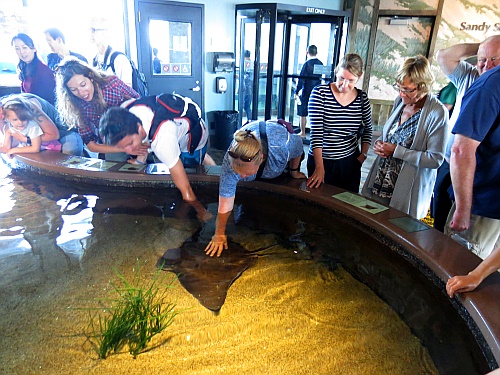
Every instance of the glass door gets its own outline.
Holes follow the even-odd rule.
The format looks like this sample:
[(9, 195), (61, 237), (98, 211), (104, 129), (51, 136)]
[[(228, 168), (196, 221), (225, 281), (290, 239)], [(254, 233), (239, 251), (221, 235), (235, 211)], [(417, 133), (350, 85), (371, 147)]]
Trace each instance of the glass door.
[[(329, 82), (338, 61), (345, 53), (346, 32), (342, 37), (343, 22), (323, 22), (310, 17), (296, 17), (288, 23), (289, 33), (287, 47), (288, 63), (286, 69), (286, 81), (284, 86), (282, 104), (280, 116), (295, 125), (300, 124), (299, 107), (306, 108), (311, 89), (317, 84)], [(304, 68), (307, 61), (309, 68)]]
[(266, 9), (251, 9), (237, 13), (237, 32), (240, 36), (237, 40), (237, 54), (236, 58), (237, 64), (235, 71), (236, 75), (235, 107), (240, 114), (241, 123), (243, 124), (249, 121), (265, 118), (267, 97), (267, 81), (269, 66), (269, 55), (270, 51), (274, 50), (274, 46), (270, 49), (271, 20), (272, 12)]
[[(299, 126), (296, 108), (297, 103), (294, 99), (299, 78), (304, 81), (317, 80), (319, 75), (321, 80), (328, 81), (331, 76), (332, 69), (344, 53), (346, 45), (349, 12), (325, 10), (324, 14), (307, 14), (306, 7), (285, 6), (280, 4), (249, 4), (236, 6), (236, 31), (235, 108), (240, 114), (241, 125), (250, 120), (262, 120), (283, 118)], [(318, 52), (316, 57), (322, 62), (316, 66), (312, 75), (300, 76), (301, 69), (308, 57), (307, 50), (311, 44), (316, 45)]]
[(158, 3), (139, 1), (137, 7), (140, 21), (137, 25), (138, 33), (138, 57), (142, 71), (145, 75), (149, 86), (150, 95), (156, 95), (162, 93), (177, 93), (190, 98), (203, 109), (203, 40), (202, 36), (203, 24), (203, 6), (198, 4)]

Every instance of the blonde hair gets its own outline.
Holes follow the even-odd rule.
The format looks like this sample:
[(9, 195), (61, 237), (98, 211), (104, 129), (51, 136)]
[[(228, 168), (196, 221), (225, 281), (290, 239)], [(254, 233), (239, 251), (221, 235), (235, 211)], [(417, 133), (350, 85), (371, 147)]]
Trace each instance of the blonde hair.
[(341, 59), (335, 69), (335, 73), (336, 75), (341, 68), (348, 71), (352, 74), (359, 78), (363, 75), (363, 61), (361, 57), (357, 54), (353, 53), (348, 53)]
[(397, 73), (396, 78), (396, 82), (402, 85), (405, 78), (408, 78), (411, 82), (417, 86), (417, 90), (426, 93), (430, 92), (432, 85), (434, 82), (434, 76), (430, 68), (430, 64), (427, 58), (422, 55), (418, 55), (413, 57), (407, 58), (400, 69)]
[[(259, 139), (254, 132), (249, 130), (245, 130), (239, 129), (234, 134), (234, 139), (230, 146), (229, 150), (239, 156), (245, 158), (254, 158), (250, 161), (256, 165), (260, 165), (263, 160), (262, 146)], [(243, 168), (249, 164), (250, 162), (246, 162), (238, 158), (231, 158), (231, 163), (233, 167), (239, 168)]]
[(108, 106), (103, 97), (101, 87), (108, 83), (109, 76), (92, 68), (87, 64), (71, 56), (64, 58), (58, 67), (56, 74), (56, 84), (57, 108), (63, 117), (66, 123), (72, 127), (77, 126), (85, 126), (80, 107), (82, 100), (72, 93), (67, 86), (68, 81), (76, 74), (82, 75), (90, 80), (94, 87), (94, 95), (92, 99), (93, 103), (97, 104), (98, 109), (103, 113)]

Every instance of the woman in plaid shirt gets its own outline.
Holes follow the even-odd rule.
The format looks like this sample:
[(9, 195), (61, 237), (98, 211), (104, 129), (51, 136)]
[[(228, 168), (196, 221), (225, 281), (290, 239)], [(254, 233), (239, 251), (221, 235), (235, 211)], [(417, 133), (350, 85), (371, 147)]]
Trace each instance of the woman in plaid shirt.
[[(56, 75), (57, 108), (68, 125), (76, 127), (87, 149), (92, 152), (105, 154), (116, 153), (122, 153), (120, 157), (111, 157), (111, 159), (123, 161), (123, 150), (117, 147), (104, 144), (99, 134), (99, 122), (101, 117), (108, 108), (118, 106), (128, 99), (140, 97), (137, 92), (115, 76), (109, 76), (92, 68), (85, 63), (69, 56), (60, 63)], [(143, 153), (139, 149), (137, 154)], [(110, 159), (107, 154), (105, 159)]]

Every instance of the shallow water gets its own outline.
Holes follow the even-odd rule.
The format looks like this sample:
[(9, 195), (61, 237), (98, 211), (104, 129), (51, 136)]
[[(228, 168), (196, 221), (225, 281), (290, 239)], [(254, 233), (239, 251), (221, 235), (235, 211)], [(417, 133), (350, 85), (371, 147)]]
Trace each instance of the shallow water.
[[(228, 225), (228, 233), (234, 241), (250, 252), (256, 252), (257, 262), (240, 276), (229, 289), (226, 300), (218, 315), (205, 308), (176, 281), (170, 295), (180, 311), (172, 326), (152, 341), (153, 348), (134, 359), (125, 351), (100, 361), (83, 333), (88, 330), (89, 316), (83, 308), (95, 306), (96, 299), (112, 297), (110, 282), (117, 282), (116, 270), (129, 279), (137, 275), (137, 263), (141, 269), (141, 278), (147, 280), (154, 275), (158, 258), (168, 249), (178, 248), (188, 239), (207, 243), (214, 230), (214, 222), (200, 223), (189, 206), (179, 203), (177, 191), (156, 189), (130, 190), (84, 186), (69, 186), (10, 174), (8, 170), (1, 169), (0, 190), (0, 290), (1, 308), (0, 373), (11, 374), (110, 374), (137, 373), (204, 374), (213, 373), (236, 374), (433, 374), (438, 373), (427, 351), (394, 312), (368, 288), (356, 280), (338, 264), (334, 249), (362, 245), (343, 243), (346, 234), (338, 235), (334, 231), (350, 231), (341, 223), (326, 227), (320, 223), (324, 216), (296, 201), (293, 212), (280, 202), (261, 200), (238, 194), (234, 218)], [(213, 214), (217, 209), (217, 191), (208, 190), (202, 195), (199, 189), (195, 192)]]

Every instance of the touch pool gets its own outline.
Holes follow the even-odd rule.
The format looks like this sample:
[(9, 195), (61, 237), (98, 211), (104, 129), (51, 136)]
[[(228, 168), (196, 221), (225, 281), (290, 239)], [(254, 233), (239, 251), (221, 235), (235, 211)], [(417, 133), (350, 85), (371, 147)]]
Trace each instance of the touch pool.
[[(5, 334), (1, 345), (1, 362), (5, 373), (57, 373), (137, 373), (150, 373), (277, 373), (407, 373), (411, 374), (434, 373), (485, 373), (496, 366), (495, 356), (481, 330), (456, 300), (450, 302), (444, 294), (442, 281), (405, 241), (397, 242), (382, 229), (378, 231), (340, 202), (338, 211), (318, 199), (314, 200), (287, 181), (282, 186), (263, 183), (246, 184), (239, 189), (233, 224), (229, 227), (230, 238), (258, 259), (229, 288), (225, 302), (218, 315), (205, 308), (179, 284), (171, 292), (182, 312), (171, 326), (154, 343), (154, 347), (134, 360), (126, 351), (99, 361), (82, 334), (88, 323), (87, 316), (78, 309), (92, 299), (109, 295), (109, 281), (116, 277), (113, 268), (129, 276), (135, 275), (137, 258), (142, 263), (142, 277), (151, 277), (156, 269), (155, 264), (165, 250), (178, 248), (188, 241), (207, 242), (213, 232), (213, 222), (201, 223), (189, 208), (177, 202), (176, 190), (162, 188), (134, 189), (45, 181), (45, 179), (8, 175), (2, 182), (2, 196), (10, 196), (1, 215), (2, 243), (12, 250), (1, 256), (2, 330)], [(194, 186), (203, 204), (215, 214), (217, 198), (216, 184), (204, 181)], [(411, 234), (425, 242), (420, 233)], [(449, 246), (444, 236), (442, 247)]]

